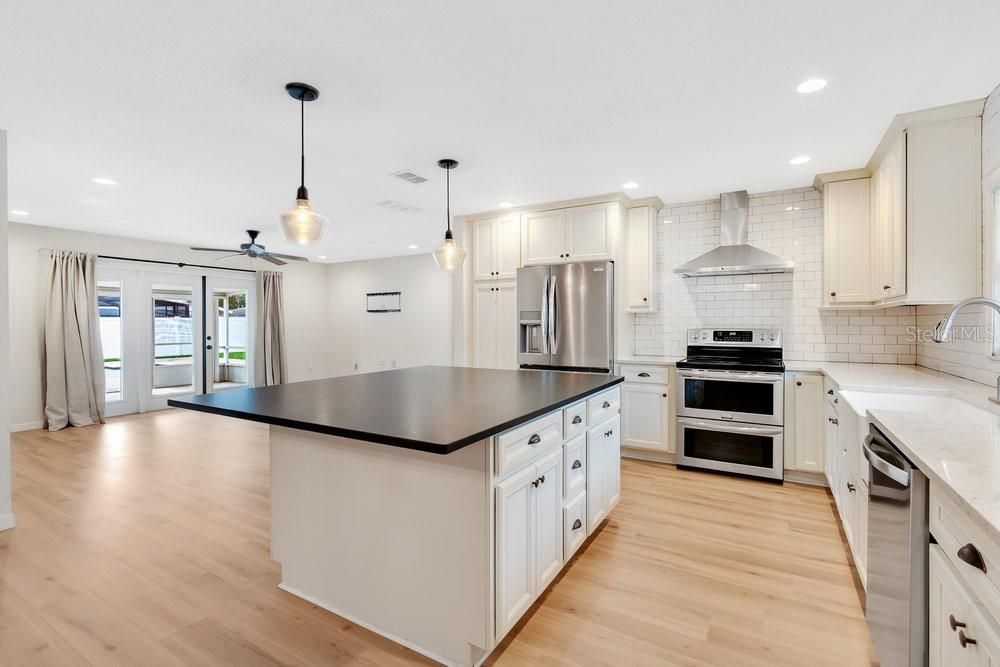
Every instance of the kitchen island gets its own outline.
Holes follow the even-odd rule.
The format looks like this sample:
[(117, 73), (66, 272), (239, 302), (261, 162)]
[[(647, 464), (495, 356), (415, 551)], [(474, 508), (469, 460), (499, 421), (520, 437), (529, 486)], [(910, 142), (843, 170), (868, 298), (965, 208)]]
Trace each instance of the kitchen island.
[(171, 399), (169, 405), (270, 424), (272, 558), (281, 564), (284, 589), (445, 664), (474, 665), (483, 661), (619, 501), (620, 377), (545, 371), (514, 371), (443, 367), (423, 367)]

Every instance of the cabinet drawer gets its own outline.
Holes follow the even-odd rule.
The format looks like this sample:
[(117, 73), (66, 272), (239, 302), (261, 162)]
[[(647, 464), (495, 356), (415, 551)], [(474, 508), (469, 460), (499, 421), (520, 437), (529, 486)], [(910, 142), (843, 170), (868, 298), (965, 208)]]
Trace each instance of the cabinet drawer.
[[(960, 576), (996, 618), (1000, 619), (1000, 550), (972, 520), (947, 494), (933, 484), (930, 489), (929, 510), (929, 520), (930, 532), (937, 540), (944, 554)], [(986, 572), (972, 563), (977, 563), (977, 553)]]
[(633, 382), (664, 385), (668, 382), (666, 368), (662, 366), (646, 365), (621, 365), (619, 370), (627, 383), (633, 383)]
[(616, 386), (615, 388), (601, 393), (588, 399), (588, 423), (593, 426), (619, 413), (620, 409), (620, 390)]
[(564, 563), (570, 559), (586, 539), (587, 533), (586, 508), (586, 493), (581, 493), (563, 508), (564, 552)]
[(569, 439), (579, 434), (585, 433), (587, 426), (587, 405), (586, 401), (581, 401), (568, 407), (563, 410), (564, 422), (564, 439)]
[(504, 475), (531, 461), (541, 452), (551, 450), (551, 446), (562, 442), (562, 411), (556, 411), (499, 435), (497, 439), (497, 475)]
[(563, 447), (563, 486), (564, 498), (571, 498), (586, 488), (586, 437), (584, 433), (565, 443)]

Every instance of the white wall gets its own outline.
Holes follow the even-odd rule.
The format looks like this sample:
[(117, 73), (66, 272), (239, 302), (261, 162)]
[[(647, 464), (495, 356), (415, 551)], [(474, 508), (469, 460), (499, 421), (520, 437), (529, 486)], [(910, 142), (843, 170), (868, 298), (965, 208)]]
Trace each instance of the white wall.
[[(129, 257), (248, 268), (251, 264), (244, 258), (218, 262), (211, 253), (196, 253), (183, 246), (10, 222), (9, 264), (12, 277), (10, 311), (12, 315), (10, 349), (15, 352), (9, 383), (15, 389), (11, 398), (11, 424), (15, 430), (40, 427), (42, 418), (42, 372), (44, 281), (45, 256), (39, 249), (66, 249)], [(329, 326), (326, 265), (290, 263), (281, 269), (285, 275), (287, 350), (290, 382), (329, 376), (328, 360)], [(153, 266), (108, 262), (107, 266), (141, 267), (147, 269)]]
[[(992, 337), (998, 333), (991, 330), (992, 310), (981, 308), (972, 308), (959, 314), (955, 321), (954, 338), (950, 343), (936, 344), (928, 338), (930, 332), (949, 310), (950, 306), (918, 306), (917, 311), (917, 325), (921, 335), (917, 347), (917, 361), (919, 365), (987, 384), (994, 384), (1000, 371), (1000, 359), (992, 356)], [(987, 98), (983, 113), (982, 138), (982, 172), (984, 183), (996, 178), (995, 172), (1000, 171), (1000, 85)], [(983, 199), (983, 294), (998, 298), (998, 275), (995, 267), (1000, 243), (992, 192), (984, 186)]]
[[(0, 382), (0, 530), (12, 527), (15, 522), (12, 512), (11, 477), (10, 422), (10, 406), (11, 380)], [(13, 356), (12, 349), (9, 345), (9, 331), (8, 286), (10, 269), (8, 262), (0, 272), (0, 378), (10, 378), (9, 369)], [(7, 151), (6, 132), (0, 128), (0, 257), (7, 257), (8, 229), (6, 214), (8, 210), (7, 191)]]
[(851, 310), (819, 311), (822, 300), (822, 201), (819, 191), (810, 187), (750, 194), (749, 239), (751, 244), (795, 262), (794, 273), (683, 278), (672, 269), (717, 246), (720, 239), (720, 208), (718, 199), (664, 205), (657, 224), (658, 311), (634, 316), (634, 354), (684, 356), (687, 328), (739, 326), (783, 329), (785, 360), (914, 364), (915, 346), (908, 338), (908, 327), (914, 323), (913, 307), (857, 311)]
[[(332, 375), (343, 375), (355, 372), (355, 363), (359, 372), (366, 372), (391, 369), (393, 360), (397, 367), (425, 365), (452, 365), (452, 275), (437, 268), (430, 254), (413, 256), (334, 264), (329, 266), (330, 364)], [(371, 291), (401, 291), (402, 313), (366, 313), (365, 293)]]

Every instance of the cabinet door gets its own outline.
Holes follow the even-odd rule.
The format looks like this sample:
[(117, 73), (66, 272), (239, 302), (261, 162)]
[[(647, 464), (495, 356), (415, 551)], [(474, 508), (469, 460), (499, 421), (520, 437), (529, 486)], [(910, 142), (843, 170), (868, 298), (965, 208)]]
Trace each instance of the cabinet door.
[(495, 226), (494, 245), (495, 249), (493, 269), (497, 278), (502, 279), (515, 279), (520, 263), (521, 246), (520, 241), (521, 226), (518, 216), (508, 216), (497, 221)]
[(564, 210), (557, 210), (534, 213), (526, 213), (521, 216), (521, 258), (523, 265), (559, 263), (565, 261), (565, 225), (566, 215)]
[(569, 256), (569, 261), (586, 261), (611, 259), (610, 241), (613, 209), (618, 204), (599, 204), (565, 209), (566, 221), (566, 251)]
[(850, 303), (869, 303), (874, 301), (870, 285), (871, 271), (871, 209), (870, 196), (871, 178), (828, 183), (824, 189), (824, 301), (829, 304)]
[(524, 471), (498, 484), (496, 490), (497, 532), (496, 558), (497, 578), (497, 619), (501, 635), (506, 634), (533, 602), (536, 594), (533, 537), (534, 528), (533, 523), (534, 503), (532, 482), (536, 479), (536, 467), (530, 464)]
[(473, 306), (474, 327), (473, 336), (473, 366), (480, 368), (494, 368), (497, 362), (496, 351), (496, 288), (494, 283), (475, 283), (473, 297), (474, 301)]
[(929, 567), (929, 618), (929, 667), (960, 667), (977, 664), (973, 660), (972, 651), (962, 648), (958, 640), (957, 625), (955, 632), (951, 628), (950, 620), (953, 616), (957, 622), (969, 624), (972, 604), (958, 578), (953, 572), (939, 546), (930, 544)]
[(544, 590), (560, 571), (563, 562), (562, 479), (561, 471), (562, 451), (558, 450), (542, 459), (535, 465), (537, 486), (533, 482), (532, 491), (534, 506), (534, 551), (536, 594)]
[(626, 215), (626, 310), (632, 312), (646, 312), (654, 309), (653, 290), (655, 221), (656, 211), (652, 206), (643, 206), (628, 209)]
[(857, 481), (858, 508), (857, 515), (857, 543), (855, 551), (855, 563), (864, 587), (867, 591), (867, 557), (868, 535), (868, 520), (869, 488), (859, 477)]
[(605, 489), (606, 483), (604, 468), (606, 455), (605, 448), (608, 437), (606, 434), (608, 430), (607, 424), (601, 424), (587, 431), (587, 487), (586, 491), (587, 503), (587, 535), (591, 534), (606, 516), (605, 501), (606, 493)]
[(827, 403), (826, 408), (826, 420), (825, 427), (826, 431), (825, 442), (827, 466), (826, 466), (827, 480), (839, 512), (841, 505), (841, 487), (839, 474), (840, 470), (839, 465), (842, 450), (839, 440), (838, 420), (837, 411)]
[(824, 441), (825, 402), (823, 392), (823, 375), (796, 374), (791, 384), (793, 393), (794, 417), (794, 461), (786, 461), (786, 467), (791, 467), (796, 470), (814, 472), (823, 472), (825, 448)]
[(472, 260), (473, 280), (487, 280), (495, 277), (494, 258), (495, 252), (494, 248), (496, 220), (481, 220), (473, 223)]
[(518, 369), (517, 342), (517, 298), (515, 282), (500, 282), (495, 284), (495, 313), (494, 317), (495, 339), (495, 368), (506, 369)]
[(608, 423), (609, 435), (604, 444), (604, 456), (603, 467), (604, 483), (602, 488), (604, 495), (604, 510), (606, 516), (617, 505), (620, 499), (620, 476), (621, 456), (620, 452), (621, 440), (621, 426), (620, 417), (616, 417)]
[(667, 389), (666, 385), (649, 385), (624, 383), (622, 387), (622, 408), (623, 446), (633, 448), (666, 452), (668, 444), (667, 416), (668, 412)]

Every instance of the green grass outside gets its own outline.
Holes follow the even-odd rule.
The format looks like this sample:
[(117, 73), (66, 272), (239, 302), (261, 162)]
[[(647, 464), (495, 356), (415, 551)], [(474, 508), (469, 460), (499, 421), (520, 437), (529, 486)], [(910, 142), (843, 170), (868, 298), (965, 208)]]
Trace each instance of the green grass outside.
[[(246, 351), (235, 351), (230, 353), (229, 358), (232, 360), (246, 360)], [(157, 359), (174, 359), (191, 358), (191, 355), (167, 355), (157, 357)], [(104, 363), (115, 362), (121, 362), (121, 358), (117, 357), (111, 357), (109, 358), (104, 358)], [(219, 359), (224, 358), (224, 352), (219, 352)]]

